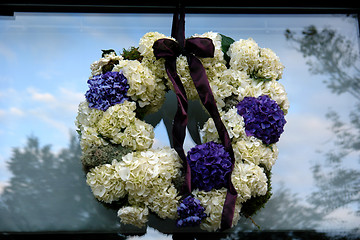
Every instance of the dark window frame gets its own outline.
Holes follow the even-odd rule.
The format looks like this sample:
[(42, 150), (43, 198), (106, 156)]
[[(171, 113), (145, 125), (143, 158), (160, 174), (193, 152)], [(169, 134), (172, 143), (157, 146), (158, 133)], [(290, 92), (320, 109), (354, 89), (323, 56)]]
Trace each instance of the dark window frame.
[[(273, 1), (270, 3), (249, 2), (245, 3), (240, 1), (235, 2), (233, 1), (224, 2), (200, 1), (195, 0), (191, 1), (186, 0), (180, 1), (139, 0), (125, 1), (114, 3), (109, 1), (105, 1), (94, 3), (86, 3), (74, 0), (75, 1), (7, 1), (0, 3), (0, 16), (13, 16), (17, 12), (25, 12), (70, 13), (168, 13), (173, 13), (178, 5), (183, 4), (186, 13), (203, 14), (341, 14), (356, 15), (360, 20), (360, 8), (354, 0), (332, 1), (305, 1), (289, 2)], [(0, 233), (0, 239), (25, 239), (29, 238), (42, 239), (84, 239), (88, 240), (95, 239), (126, 239), (126, 236), (119, 233), (94, 233), (72, 232), (37, 232), (33, 233), (29, 232), (20, 233)], [(313, 231), (268, 231), (248, 233), (242, 233), (244, 238), (251, 236), (258, 239), (262, 237), (267, 238), (275, 237), (277, 239), (285, 238), (294, 235), (301, 237), (308, 237), (313, 235)], [(189, 234), (181, 235), (173, 239), (194, 239)], [(211, 239), (214, 237), (214, 233), (204, 234), (203, 237)], [(219, 233), (221, 238), (223, 234)]]

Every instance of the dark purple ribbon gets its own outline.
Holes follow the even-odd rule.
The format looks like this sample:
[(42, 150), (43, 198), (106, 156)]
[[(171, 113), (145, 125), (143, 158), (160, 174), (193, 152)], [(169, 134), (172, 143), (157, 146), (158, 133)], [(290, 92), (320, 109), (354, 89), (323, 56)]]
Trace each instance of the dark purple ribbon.
[[(187, 121), (187, 110), (188, 104), (185, 90), (176, 70), (176, 58), (180, 55), (186, 56), (190, 71), (191, 76), (200, 98), (203, 104), (213, 119), (221, 140), (226, 150), (230, 155), (234, 167), (234, 155), (230, 138), (226, 129), (221, 120), (211, 88), (204, 68), (201, 62), (197, 57), (214, 57), (215, 48), (211, 39), (207, 38), (190, 38), (185, 40), (185, 15), (183, 11), (181, 13), (177, 12), (174, 14), (172, 31), (172, 35), (178, 42), (168, 39), (160, 39), (155, 42), (153, 46), (154, 54), (157, 59), (161, 58), (165, 58), (165, 65), (166, 71), (174, 87), (174, 90), (177, 97), (178, 107), (174, 119), (172, 132), (173, 136), (173, 142), (174, 148), (183, 162), (186, 172), (184, 185), (181, 193), (186, 195), (191, 194), (191, 172), (183, 147), (185, 137)], [(228, 174), (228, 180), (227, 193), (222, 214), (221, 227), (222, 231), (231, 227), (235, 209), (235, 205), (237, 193), (231, 181), (231, 174)]]

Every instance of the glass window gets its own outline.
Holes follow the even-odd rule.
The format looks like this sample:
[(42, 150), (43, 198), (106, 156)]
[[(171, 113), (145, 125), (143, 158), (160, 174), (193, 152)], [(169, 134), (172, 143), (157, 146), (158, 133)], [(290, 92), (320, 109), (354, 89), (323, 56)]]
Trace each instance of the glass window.
[[(113, 49), (118, 53), (137, 45), (144, 33), (156, 31), (170, 36), (172, 14), (74, 14), (16, 13), (14, 17), (0, 17), (0, 64), (2, 71), (0, 78), (0, 232), (64, 232), (132, 233), (143, 234), (146, 230), (120, 225), (116, 211), (105, 207), (97, 202), (85, 182), (85, 175), (81, 168), (80, 149), (74, 123), (77, 113), (78, 105), (84, 98), (90, 73), (90, 64), (101, 57), (101, 50)], [(359, 151), (360, 147), (360, 90), (359, 29), (357, 16), (341, 14), (302, 14), (294, 15), (280, 14), (186, 14), (186, 36), (213, 31), (231, 37), (235, 40), (253, 38), (260, 47), (272, 49), (279, 57), (285, 68), (281, 82), (286, 89), (290, 103), (289, 112), (286, 116), (287, 124), (278, 144), (279, 156), (272, 170), (272, 198), (253, 219), (263, 231), (299, 233), (313, 234), (317, 236), (336, 234), (359, 237), (360, 187)], [(239, 237), (258, 230), (250, 220), (242, 217), (237, 226), (221, 237)], [(153, 218), (145, 236), (153, 236), (171, 239), (166, 226)], [(156, 146), (170, 145), (163, 120), (155, 128)], [(188, 136), (184, 148), (189, 149), (194, 143)]]

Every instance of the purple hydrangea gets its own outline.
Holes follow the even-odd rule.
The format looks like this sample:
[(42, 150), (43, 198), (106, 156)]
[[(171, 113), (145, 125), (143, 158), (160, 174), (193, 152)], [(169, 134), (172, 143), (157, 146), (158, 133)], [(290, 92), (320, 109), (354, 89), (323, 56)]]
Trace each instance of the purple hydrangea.
[(177, 209), (178, 215), (179, 215), (179, 219), (177, 221), (177, 227), (195, 226), (199, 225), (202, 219), (204, 219), (207, 215), (204, 213), (205, 209), (201, 204), (199, 200), (192, 197), (193, 196), (187, 196), (182, 202)]
[(89, 108), (95, 108), (100, 110), (105, 111), (111, 106), (117, 104), (122, 103), (126, 100), (128, 100), (127, 93), (129, 86), (125, 77), (121, 72), (106, 72), (105, 74), (101, 74), (94, 77), (88, 80), (89, 89), (86, 93), (85, 96), (89, 104)]
[(242, 101), (237, 104), (237, 112), (244, 118), (246, 135), (253, 136), (259, 139), (261, 139), (264, 144), (270, 144), (275, 143), (278, 141), (281, 134), (284, 130), (283, 129), (286, 122), (284, 117), (284, 113), (281, 109), (278, 104), (267, 95), (262, 95), (257, 98), (253, 97), (245, 97)]
[(189, 164), (191, 171), (191, 180), (193, 188), (197, 188), (200, 190), (209, 191), (214, 188), (219, 189), (222, 187), (226, 187), (228, 183), (228, 174), (231, 174), (232, 168), (232, 164), (230, 156), (228, 152), (226, 152), (224, 146), (220, 144), (213, 142), (207, 142), (207, 143), (195, 146), (188, 152), (187, 156), (187, 160)]

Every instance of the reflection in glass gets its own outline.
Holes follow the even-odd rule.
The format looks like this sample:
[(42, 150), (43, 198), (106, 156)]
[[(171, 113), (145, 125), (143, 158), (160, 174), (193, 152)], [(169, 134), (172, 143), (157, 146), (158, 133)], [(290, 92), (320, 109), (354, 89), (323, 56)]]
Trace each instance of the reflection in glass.
[[(360, 172), (359, 168), (360, 160), (360, 62), (358, 51), (354, 42), (330, 28), (319, 30), (312, 25), (305, 28), (300, 37), (287, 29), (285, 35), (288, 40), (293, 42), (298, 49), (308, 61), (311, 73), (321, 75), (327, 78), (324, 82), (331, 92), (337, 95), (346, 94), (350, 95), (353, 107), (347, 114), (349, 116), (342, 116), (336, 110), (332, 109), (327, 112), (326, 116), (331, 122), (330, 129), (334, 135), (333, 142), (334, 148), (330, 151), (323, 153), (325, 157), (323, 161), (316, 161), (312, 167), (312, 171), (315, 182), (316, 190), (310, 195), (309, 202), (312, 204), (325, 215), (327, 215), (344, 206), (349, 206), (356, 214), (360, 214)], [(360, 230), (357, 228), (352, 230), (355, 231)]]
[[(60, 15), (25, 15), (18, 14), (14, 20), (0, 20), (0, 61), (3, 71), (0, 77), (0, 124), (1, 150), (0, 159), (0, 232), (45, 232), (49, 231), (100, 232), (114, 232), (144, 234), (146, 230), (121, 226), (115, 210), (96, 201), (85, 182), (85, 177), (81, 167), (79, 142), (73, 131), (77, 107), (85, 92), (90, 63), (98, 58), (101, 50), (113, 48), (119, 50), (134, 45), (144, 33), (155, 30), (166, 34), (170, 31), (171, 15)], [(225, 239), (265, 239), (274, 236), (279, 238), (300, 239), (318, 238), (331, 239), (332, 228), (339, 226), (335, 231), (344, 230), (349, 238), (359, 236), (359, 229), (353, 227), (359, 219), (359, 203), (360, 169), (359, 165), (360, 133), (359, 39), (354, 30), (358, 28), (356, 19), (351, 16), (324, 15), (320, 16), (262, 15), (200, 15), (188, 14), (187, 19), (187, 36), (212, 30), (237, 39), (252, 37), (262, 46), (274, 49), (286, 67), (282, 81), (288, 92), (291, 106), (288, 116), (288, 123), (279, 145), (279, 158), (273, 169), (273, 196), (267, 204), (252, 220), (261, 227), (260, 232), (251, 221), (244, 218), (231, 233), (207, 234), (198, 234), (199, 239), (214, 236)], [(149, 115), (146, 120), (156, 126), (157, 146), (167, 145), (176, 103), (173, 95), (168, 94), (166, 103), (158, 114)], [(206, 116), (200, 111), (201, 107), (195, 102), (190, 105), (189, 134), (196, 144), (200, 141), (198, 130)], [(345, 216), (346, 222), (340, 227), (338, 217), (344, 215), (344, 207), (352, 213)], [(155, 219), (149, 226), (156, 228), (164, 223)], [(177, 233), (173, 238), (185, 236)], [(148, 234), (157, 234), (148, 229)]]
[(49, 145), (41, 147), (36, 137), (28, 137), (25, 147), (17, 147), (13, 149), (13, 153), (8, 163), (8, 167), (13, 175), (1, 196), (0, 213), (0, 231), (20, 232), (47, 231), (50, 229), (53, 231), (84, 231), (89, 229), (107, 231), (116, 230), (119, 226), (118, 220), (114, 212), (102, 206), (94, 199), (85, 182), (85, 176), (82, 172), (80, 159), (81, 151), (77, 138), (74, 134), (70, 140), (69, 146), (58, 153), (54, 153)]

